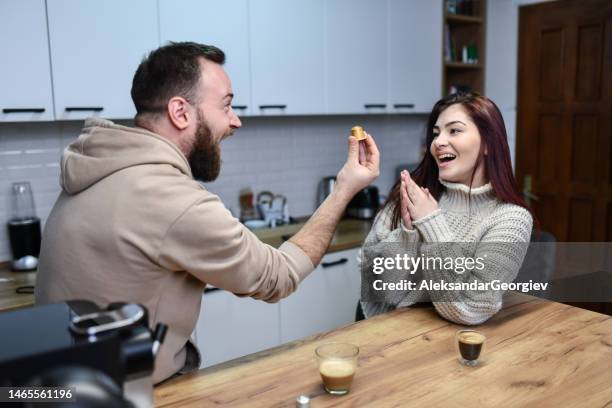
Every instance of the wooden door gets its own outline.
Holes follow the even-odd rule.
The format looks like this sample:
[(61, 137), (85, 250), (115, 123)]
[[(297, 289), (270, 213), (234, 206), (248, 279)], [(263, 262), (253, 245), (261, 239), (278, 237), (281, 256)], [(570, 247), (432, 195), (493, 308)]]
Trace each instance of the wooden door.
[(521, 7), (519, 14), (519, 75), (518, 80), (517, 179), (527, 187), (531, 178), (531, 193), (538, 197), (531, 202), (543, 229), (552, 232), (559, 241), (612, 241), (612, 168), (610, 164), (612, 155), (612, 3), (608, 0), (562, 0), (548, 3)]

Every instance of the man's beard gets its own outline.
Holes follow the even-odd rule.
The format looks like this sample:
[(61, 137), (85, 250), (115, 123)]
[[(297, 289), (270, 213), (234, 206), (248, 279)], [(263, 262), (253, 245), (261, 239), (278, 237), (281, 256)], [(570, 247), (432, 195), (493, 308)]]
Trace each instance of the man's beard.
[(193, 148), (187, 159), (192, 171), (193, 178), (200, 181), (205, 182), (213, 181), (219, 176), (221, 165), (220, 148), (218, 143), (213, 142), (212, 137), (212, 132), (205, 121), (201, 112), (197, 112), (197, 118), (198, 122), (196, 132)]

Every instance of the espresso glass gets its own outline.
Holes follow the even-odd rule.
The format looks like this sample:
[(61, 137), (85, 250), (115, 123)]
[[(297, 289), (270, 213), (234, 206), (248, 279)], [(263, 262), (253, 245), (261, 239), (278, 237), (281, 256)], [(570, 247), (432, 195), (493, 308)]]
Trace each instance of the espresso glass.
[(478, 331), (472, 330), (461, 330), (456, 333), (456, 344), (459, 355), (459, 361), (463, 364), (469, 366), (476, 366), (482, 354), (483, 354), (486, 340), (486, 336)]
[(319, 370), (325, 390), (330, 394), (335, 395), (343, 395), (349, 392), (357, 367), (359, 348), (353, 344), (345, 343), (327, 343), (316, 348), (315, 352), (318, 362)]

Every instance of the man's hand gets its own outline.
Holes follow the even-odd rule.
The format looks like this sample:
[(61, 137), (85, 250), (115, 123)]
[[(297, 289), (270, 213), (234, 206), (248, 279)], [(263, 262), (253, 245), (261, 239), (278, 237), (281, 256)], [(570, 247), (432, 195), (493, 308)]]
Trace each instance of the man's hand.
[(357, 192), (369, 185), (379, 176), (380, 172), (379, 168), (380, 158), (379, 152), (373, 138), (366, 132), (366, 139), (360, 141), (350, 135), (348, 139), (348, 156), (347, 160), (337, 176), (337, 181), (335, 189), (337, 189), (341, 192), (345, 193), (352, 198)]
[(308, 255), (315, 266), (320, 262), (330, 243), (337, 225), (343, 214), (348, 203), (357, 192), (372, 183), (379, 176), (379, 152), (372, 137), (366, 133), (366, 139), (360, 143), (356, 138), (350, 136), (348, 140), (349, 146), (348, 157), (346, 162), (338, 174), (336, 185), (331, 193), (302, 228), (289, 240), (299, 247)]

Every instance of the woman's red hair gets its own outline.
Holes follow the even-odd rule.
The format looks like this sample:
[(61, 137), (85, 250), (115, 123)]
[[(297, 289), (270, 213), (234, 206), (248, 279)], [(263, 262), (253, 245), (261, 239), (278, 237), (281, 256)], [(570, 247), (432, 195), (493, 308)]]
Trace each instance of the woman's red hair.
[[(495, 195), (500, 201), (517, 205), (527, 209), (533, 216), (533, 212), (523, 199), (512, 170), (510, 154), (504, 120), (497, 106), (490, 99), (475, 93), (456, 93), (439, 100), (434, 106), (428, 120), (426, 140), (427, 152), (422, 160), (411, 176), (419, 186), (427, 187), (436, 200), (440, 199), (445, 188), (439, 181), (439, 173), (437, 164), (429, 149), (434, 139), (433, 129), (440, 114), (447, 108), (455, 104), (460, 104), (475, 124), (481, 137), (481, 145), (476, 165), (472, 173), (471, 182), (479, 165), (484, 162), (485, 174), (491, 185)], [(399, 224), (401, 217), (400, 206), (399, 179), (392, 188), (387, 200), (383, 206), (394, 205), (392, 220), (392, 228), (396, 228)]]

